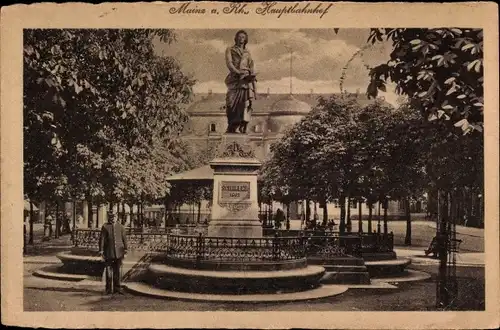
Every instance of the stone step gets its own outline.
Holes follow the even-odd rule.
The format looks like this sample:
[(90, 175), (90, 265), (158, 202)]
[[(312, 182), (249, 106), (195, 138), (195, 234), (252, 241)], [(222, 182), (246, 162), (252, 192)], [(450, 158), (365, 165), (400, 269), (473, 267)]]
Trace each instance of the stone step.
[(318, 286), (320, 280), (325, 272), (325, 268), (318, 266), (310, 266), (300, 269), (273, 271), (217, 271), (186, 269), (162, 264), (152, 263), (148, 268), (148, 272), (143, 280), (158, 288), (182, 292), (247, 294), (252, 293), (293, 292), (310, 289)]
[(312, 257), (307, 259), (309, 265), (335, 265), (358, 266), (364, 266), (364, 260), (361, 258), (350, 257), (348, 256), (349, 257), (344, 257), (324, 258)]
[(367, 267), (363, 265), (364, 266), (354, 265), (322, 265), (322, 267), (324, 267), (327, 272), (367, 272)]
[(368, 272), (326, 272), (322, 278), (320, 282), (323, 284), (370, 284), (370, 277)]
[(396, 254), (393, 250), (389, 252), (363, 252), (362, 256), (365, 261), (373, 261), (388, 260), (392, 260), (397, 258)]
[(369, 273), (371, 277), (382, 277), (391, 276), (403, 273), (406, 267), (411, 264), (411, 259), (405, 258), (399, 258), (391, 260), (367, 261), (365, 264)]

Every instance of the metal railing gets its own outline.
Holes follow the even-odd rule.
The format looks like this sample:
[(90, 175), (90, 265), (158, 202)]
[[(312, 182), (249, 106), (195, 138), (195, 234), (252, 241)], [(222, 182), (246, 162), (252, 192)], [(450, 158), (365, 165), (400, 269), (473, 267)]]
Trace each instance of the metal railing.
[(171, 235), (167, 245), (166, 252), (169, 257), (186, 260), (204, 260), (226, 262), (283, 261), (286, 260), (298, 260), (306, 257), (305, 238), (299, 237), (278, 237), (246, 238), (218, 237), (207, 237), (200, 234), (197, 236)]
[[(127, 246), (129, 250), (140, 250), (151, 251), (162, 250), (166, 244), (170, 234), (166, 232), (149, 232), (135, 231), (126, 231), (127, 239)], [(100, 229), (76, 229), (74, 235), (75, 235), (74, 246), (80, 248), (97, 251), (99, 248), (99, 243)]]
[[(347, 255), (360, 256), (364, 253), (388, 252), (393, 251), (394, 243), (394, 233), (385, 234), (369, 233), (351, 233), (341, 234), (337, 232), (310, 232), (304, 231), (292, 236), (283, 235), (285, 231), (279, 235), (277, 231), (274, 236), (255, 238), (209, 237), (203, 232), (191, 235), (169, 231), (147, 231), (127, 230), (127, 244), (129, 250), (141, 250), (155, 252), (165, 252), (169, 257), (184, 259), (231, 261), (286, 260), (293, 260), (313, 256), (322, 257), (343, 256)], [(98, 250), (100, 229), (76, 229), (74, 235), (74, 246), (90, 250)]]
[(358, 234), (361, 238), (361, 243), (363, 252), (376, 253), (392, 252), (394, 248), (394, 235), (392, 232), (387, 234), (381, 233), (362, 233)]
[(326, 259), (336, 257), (351, 256), (360, 257), (362, 256), (361, 239), (359, 236), (307, 236), (306, 252), (307, 256)]
[(278, 235), (283, 237), (304, 236), (308, 237), (321, 238), (321, 237), (325, 239), (330, 237), (335, 238), (341, 237), (352, 238), (358, 237), (361, 241), (361, 246), (362, 252), (371, 253), (380, 253), (393, 251), (394, 247), (394, 235), (392, 232), (387, 234), (381, 233), (364, 233), (352, 232), (340, 233), (339, 231), (319, 230), (280, 230), (270, 229), (265, 231), (265, 234), (271, 236)]

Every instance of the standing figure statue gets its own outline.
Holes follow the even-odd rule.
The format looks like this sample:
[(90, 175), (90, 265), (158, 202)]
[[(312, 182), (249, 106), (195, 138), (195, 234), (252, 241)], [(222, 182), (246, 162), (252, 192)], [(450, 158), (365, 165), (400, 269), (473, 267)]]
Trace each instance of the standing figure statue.
[(226, 96), (226, 113), (228, 121), (227, 133), (236, 133), (236, 129), (241, 133), (246, 133), (247, 126), (250, 121), (252, 109), (252, 100), (256, 99), (256, 77), (254, 69), (254, 63), (249, 52), (246, 48), (248, 41), (248, 35), (244, 30), (240, 30), (236, 34), (234, 39), (235, 43), (232, 47), (228, 47), (225, 55), (227, 67), (230, 71), (225, 80), (225, 83), (228, 89)]

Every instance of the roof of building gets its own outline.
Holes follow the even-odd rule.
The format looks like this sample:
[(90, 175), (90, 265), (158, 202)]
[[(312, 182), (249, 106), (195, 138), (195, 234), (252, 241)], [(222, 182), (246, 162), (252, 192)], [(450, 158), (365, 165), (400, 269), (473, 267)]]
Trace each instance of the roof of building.
[[(254, 112), (270, 112), (282, 114), (304, 114), (309, 112), (317, 103), (319, 96), (328, 97), (333, 94), (319, 94), (315, 93), (305, 94), (279, 94), (267, 93), (265, 94), (259, 94), (252, 107)], [(220, 112), (221, 114), (226, 113), (224, 109), (226, 93), (202, 93), (200, 94), (195, 94), (192, 103), (187, 109), (188, 113)], [(360, 93), (358, 97), (360, 104), (364, 106), (372, 102), (365, 95)]]
[(170, 176), (167, 180), (170, 181), (196, 181), (213, 180), (214, 170), (208, 165), (200, 167)]
[[(281, 98), (274, 103), (271, 107), (270, 111), (272, 115), (305, 115), (309, 113), (314, 105), (301, 100), (291, 94), (290, 94)], [(314, 98), (315, 100), (318, 98)]]

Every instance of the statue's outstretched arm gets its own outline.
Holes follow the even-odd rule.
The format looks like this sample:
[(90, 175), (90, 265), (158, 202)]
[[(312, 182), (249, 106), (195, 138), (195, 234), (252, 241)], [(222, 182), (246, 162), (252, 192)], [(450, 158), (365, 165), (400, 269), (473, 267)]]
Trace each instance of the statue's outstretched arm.
[(231, 49), (229, 48), (227, 48), (225, 56), (226, 60), (226, 64), (229, 70), (233, 73), (240, 74), (240, 71), (236, 68), (232, 62)]

